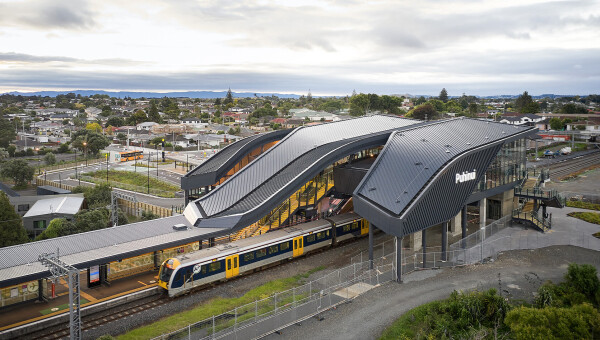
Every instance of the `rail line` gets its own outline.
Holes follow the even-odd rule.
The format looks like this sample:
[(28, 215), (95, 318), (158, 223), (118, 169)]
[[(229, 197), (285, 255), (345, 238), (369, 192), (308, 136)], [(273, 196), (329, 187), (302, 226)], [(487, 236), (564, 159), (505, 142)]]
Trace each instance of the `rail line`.
[(572, 158), (561, 162), (554, 163), (550, 165), (550, 173), (551, 177), (557, 179), (561, 179), (575, 172), (579, 171), (588, 167), (596, 164), (600, 164), (600, 151), (591, 153), (584, 156)]
[[(109, 323), (122, 318), (132, 316), (146, 310), (164, 305), (171, 300), (162, 294), (156, 295), (133, 301), (130, 303), (106, 310), (97, 312), (82, 318), (82, 333), (86, 331)], [(69, 323), (68, 321), (59, 325), (53, 326), (38, 332), (27, 334), (27, 339), (43, 340), (68, 339), (70, 334)]]

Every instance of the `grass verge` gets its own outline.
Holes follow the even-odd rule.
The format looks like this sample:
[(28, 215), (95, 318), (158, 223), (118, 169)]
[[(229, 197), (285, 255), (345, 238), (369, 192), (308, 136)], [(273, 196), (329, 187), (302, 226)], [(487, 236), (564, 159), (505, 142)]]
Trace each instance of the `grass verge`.
[(600, 213), (590, 212), (573, 212), (566, 214), (569, 216), (577, 218), (585, 221), (591, 223), (600, 225)]
[(591, 210), (595, 210), (600, 211), (600, 204), (596, 204), (587, 202), (577, 201), (567, 201), (567, 206), (570, 207), (585, 209)]
[[(147, 193), (148, 179), (147, 174), (140, 174), (128, 171), (113, 170), (109, 170), (108, 174), (109, 182), (111, 186), (123, 189), (130, 190), (142, 193)], [(150, 177), (150, 192), (161, 197), (174, 197), (175, 193), (180, 190), (180, 188), (152, 177)], [(94, 172), (86, 173), (81, 178), (98, 184), (106, 183), (106, 171), (102, 170), (99, 170)]]
[[(288, 290), (300, 285), (313, 273), (325, 269), (325, 266), (319, 266), (303, 274), (299, 274), (292, 277), (272, 281), (257, 287), (249, 291), (241, 297), (233, 298), (215, 298), (196, 306), (192, 309), (162, 319), (154, 323), (133, 330), (118, 337), (119, 340), (146, 339), (155, 337), (187, 327), (190, 324), (195, 323), (232, 310), (238, 307), (260, 300), (267, 298), (276, 293)], [(246, 316), (254, 316), (247, 312)]]

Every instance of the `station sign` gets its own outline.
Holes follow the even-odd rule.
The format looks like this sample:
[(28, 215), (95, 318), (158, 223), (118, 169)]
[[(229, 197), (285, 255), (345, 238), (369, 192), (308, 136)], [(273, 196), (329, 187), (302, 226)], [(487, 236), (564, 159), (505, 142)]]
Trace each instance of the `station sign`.
[(473, 180), (477, 179), (476, 178), (476, 169), (472, 169), (474, 170), (472, 172), (464, 171), (461, 173), (457, 173), (455, 176), (455, 184), (461, 183)]

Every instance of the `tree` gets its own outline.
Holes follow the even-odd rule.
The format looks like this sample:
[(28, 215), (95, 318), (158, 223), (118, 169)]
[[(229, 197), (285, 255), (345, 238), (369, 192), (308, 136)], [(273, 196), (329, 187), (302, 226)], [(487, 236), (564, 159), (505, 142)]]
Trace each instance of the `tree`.
[[(87, 149), (88, 154), (96, 155), (104, 148), (110, 145), (110, 140), (106, 137), (100, 134), (87, 130), (82, 130), (73, 135), (73, 139), (72, 146), (78, 149), (82, 150)], [(85, 141), (86, 146), (82, 145)]]
[(8, 151), (10, 157), (14, 157), (14, 155), (16, 151), (16, 146), (14, 145), (9, 145), (6, 150), (7, 150), (7, 153)]
[(350, 115), (355, 116), (360, 116), (364, 115), (368, 112), (370, 103), (369, 96), (366, 94), (360, 93), (350, 98)]
[(36, 241), (54, 238), (69, 235), (73, 233), (74, 226), (64, 218), (56, 218), (51, 220), (47, 228), (40, 234), (35, 238)]
[(102, 110), (100, 114), (102, 116), (107, 117), (113, 114), (112, 108), (108, 105), (106, 105), (102, 107)]
[(427, 103), (428, 104), (423, 104), (418, 106), (406, 115), (413, 118), (421, 120), (433, 120), (437, 118), (438, 114), (438, 113), (432, 105)]
[(27, 182), (32, 180), (34, 173), (34, 168), (28, 165), (27, 161), (20, 159), (13, 159), (3, 163), (0, 173), (5, 177), (8, 177), (14, 180), (16, 187), (22, 187), (26, 186)]
[(550, 127), (553, 131), (554, 130), (558, 131), (563, 129), (563, 123), (561, 119), (556, 117), (552, 118), (549, 122), (550, 123)]
[(226, 95), (225, 99), (223, 100), (223, 104), (225, 105), (229, 104), (233, 104), (233, 96), (230, 88), (229, 88)]
[(98, 123), (94, 122), (92, 123), (88, 123), (86, 126), (86, 130), (92, 131), (95, 132), (100, 133), (102, 132), (102, 128)]
[(445, 88), (443, 88), (440, 93), (439, 96), (439, 100), (440, 100), (445, 103), (448, 101), (448, 94)]
[(60, 145), (57, 151), (59, 153), (65, 153), (69, 151), (69, 145), (68, 143), (64, 143)]
[(128, 120), (131, 125), (136, 125), (140, 123), (144, 122), (148, 120), (148, 118), (145, 112), (141, 110), (138, 110), (130, 116)]
[(5, 149), (4, 148), (0, 148), (0, 162), (1, 162), (9, 158), (10, 156), (9, 152)]
[(150, 104), (150, 108), (148, 113), (148, 117), (147, 117), (149, 121), (152, 121), (157, 123), (161, 123), (162, 120), (161, 119), (158, 108), (156, 104), (156, 100), (152, 100)]
[(0, 119), (0, 147), (2, 147), (7, 148), (11, 142), (15, 139), (16, 135), (15, 128), (13, 124), (9, 121), (7, 119), (1, 118)]
[(113, 116), (109, 118), (106, 123), (106, 126), (120, 127), (126, 124), (123, 118), (117, 116)]
[(152, 211), (148, 210), (149, 211), (143, 210), (141, 216), (141, 220), (146, 221), (156, 219), (160, 217), (160, 216), (153, 213)]
[(44, 160), (47, 165), (54, 165), (56, 162), (56, 157), (53, 152), (49, 152), (44, 156)]
[(518, 112), (523, 113), (523, 108), (527, 107), (527, 105), (531, 104), (533, 101), (532, 97), (529, 95), (527, 91), (524, 91), (523, 94), (518, 97), (515, 102), (515, 108)]
[(8, 196), (3, 192), (0, 191), (0, 247), (4, 247), (14, 245), (25, 243), (29, 240), (25, 229), (22, 224), (22, 220), (10, 203)]
[(562, 106), (560, 111), (563, 113), (568, 114), (575, 114), (580, 113), (584, 114), (589, 112), (587, 110), (584, 106), (571, 103), (569, 103)]
[(471, 103), (468, 105), (469, 115), (471, 117), (476, 117), (476, 116), (478, 112), (478, 105), (475, 103)]
[(523, 113), (532, 113), (532, 114), (541, 112), (540, 111), (540, 107), (539, 103), (535, 102), (530, 102), (523, 107), (520, 112)]
[(86, 187), (78, 186), (73, 189), (73, 193), (83, 193), (88, 205), (91, 209), (101, 207), (105, 207), (110, 204), (111, 200), (111, 195), (112, 189), (108, 184), (104, 183), (103, 184), (99, 184), (93, 187)]

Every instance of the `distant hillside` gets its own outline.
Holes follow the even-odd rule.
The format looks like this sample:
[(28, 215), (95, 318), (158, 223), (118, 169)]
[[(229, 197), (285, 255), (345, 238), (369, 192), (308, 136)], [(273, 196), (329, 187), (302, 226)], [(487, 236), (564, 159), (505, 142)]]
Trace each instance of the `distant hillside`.
[[(144, 92), (122, 91), (85, 90), (74, 90), (72, 91), (49, 91), (27, 92), (19, 92), (17, 91), (5, 93), (7, 94), (29, 96), (45, 96), (54, 97), (60, 94), (74, 93), (83, 96), (91, 96), (96, 94), (107, 95), (111, 97), (122, 98), (127, 97), (136, 98), (159, 98), (166, 97), (195, 98), (225, 98), (227, 91), (197, 91), (175, 92)], [(239, 98), (250, 97), (254, 97), (255, 93), (258, 97), (275, 96), (282, 98), (299, 98), (301, 95), (291, 94), (269, 93), (232, 92), (233, 96)]]

